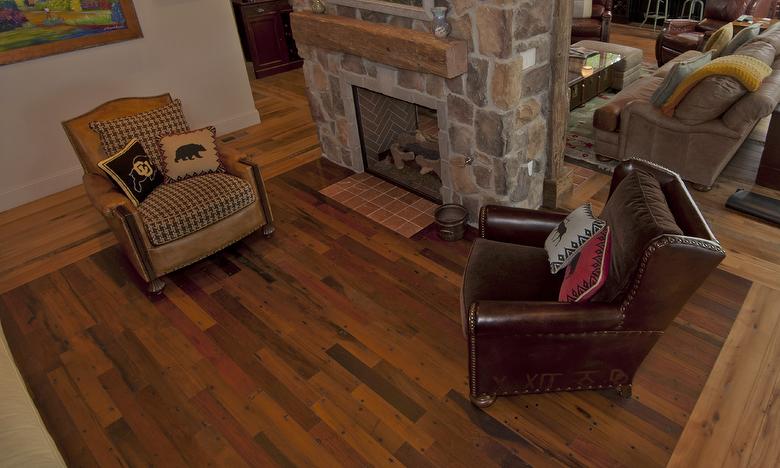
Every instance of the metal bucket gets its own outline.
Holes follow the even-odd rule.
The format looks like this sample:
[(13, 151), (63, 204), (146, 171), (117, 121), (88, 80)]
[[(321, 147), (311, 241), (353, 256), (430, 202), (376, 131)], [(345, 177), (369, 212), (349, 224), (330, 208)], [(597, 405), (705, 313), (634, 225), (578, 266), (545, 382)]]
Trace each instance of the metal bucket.
[(468, 216), (468, 212), (462, 205), (456, 204), (446, 204), (437, 208), (434, 214), (436, 222), (438, 226), (438, 233), (440, 238), (446, 241), (456, 241), (462, 239), (464, 234)]

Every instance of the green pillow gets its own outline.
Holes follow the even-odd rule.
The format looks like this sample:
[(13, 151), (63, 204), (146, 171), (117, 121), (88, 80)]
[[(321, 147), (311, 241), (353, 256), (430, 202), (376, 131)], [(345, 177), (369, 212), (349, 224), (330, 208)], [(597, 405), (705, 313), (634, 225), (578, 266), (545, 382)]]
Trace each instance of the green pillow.
[(730, 55), (737, 51), (737, 49), (759, 35), (760, 31), (760, 23), (755, 23), (748, 27), (743, 29), (733, 37), (733, 39), (724, 47), (719, 56), (725, 56)]
[(663, 105), (674, 92), (680, 83), (689, 75), (698, 69), (710, 62), (712, 58), (712, 50), (695, 58), (675, 64), (666, 76), (662, 83), (658, 87), (650, 98), (650, 102), (656, 107), (662, 107)]

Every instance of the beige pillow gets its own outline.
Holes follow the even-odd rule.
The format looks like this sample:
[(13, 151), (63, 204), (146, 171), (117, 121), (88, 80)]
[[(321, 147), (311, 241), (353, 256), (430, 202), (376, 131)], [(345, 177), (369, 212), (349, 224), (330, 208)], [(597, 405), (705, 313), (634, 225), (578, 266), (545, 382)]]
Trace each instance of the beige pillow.
[(748, 27), (743, 29), (733, 37), (729, 43), (724, 47), (719, 55), (722, 56), (726, 56), (734, 53), (741, 47), (759, 35), (760, 31), (760, 23), (755, 23)]
[(172, 134), (160, 138), (159, 143), (161, 158), (161, 168), (165, 178), (165, 183), (176, 182), (190, 177), (212, 173), (225, 171), (220, 159), (215, 140), (216, 129), (212, 126), (184, 133)]
[(723, 50), (733, 37), (733, 27), (732, 23), (727, 23), (710, 36), (703, 49), (703, 52), (713, 51), (713, 58), (719, 54), (721, 50)]
[(745, 88), (737, 79), (728, 76), (716, 75), (704, 79), (691, 89), (675, 110), (675, 117), (685, 124), (690, 125), (695, 125), (719, 118), (724, 113), (743, 96), (748, 92)]

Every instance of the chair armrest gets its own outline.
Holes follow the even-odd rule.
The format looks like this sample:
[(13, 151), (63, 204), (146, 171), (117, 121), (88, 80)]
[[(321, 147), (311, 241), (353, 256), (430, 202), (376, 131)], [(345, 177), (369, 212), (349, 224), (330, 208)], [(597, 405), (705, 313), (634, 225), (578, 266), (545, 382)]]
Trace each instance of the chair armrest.
[(217, 145), (218, 152), (220, 153), (222, 162), (228, 173), (244, 180), (249, 183), (259, 201), (266, 220), (266, 225), (272, 223), (273, 219), (272, 213), (260, 166), (253, 159), (242, 152), (229, 147), (218, 142)]
[(477, 336), (559, 333), (578, 333), (613, 330), (619, 328), (624, 316), (615, 305), (604, 303), (572, 303), (521, 301), (481, 301), (472, 304), (469, 310), (468, 334), (472, 334), (472, 320), (473, 322), (473, 334)]
[(676, 34), (695, 32), (698, 22), (694, 20), (684, 19), (667, 19), (664, 24), (664, 32), (671, 35), (678, 35)]
[(543, 247), (544, 242), (551, 231), (565, 218), (566, 214), (541, 210), (535, 210), (494, 205), (487, 205), (482, 207), (480, 211), (479, 228), (480, 236), (487, 239), (503, 242), (520, 244), (530, 246)]
[(83, 177), (83, 182), (87, 195), (94, 206), (105, 216), (110, 216), (118, 206), (124, 206), (131, 212), (135, 212), (136, 208), (128, 197), (114, 187), (112, 182), (105, 177), (96, 174), (86, 173)]

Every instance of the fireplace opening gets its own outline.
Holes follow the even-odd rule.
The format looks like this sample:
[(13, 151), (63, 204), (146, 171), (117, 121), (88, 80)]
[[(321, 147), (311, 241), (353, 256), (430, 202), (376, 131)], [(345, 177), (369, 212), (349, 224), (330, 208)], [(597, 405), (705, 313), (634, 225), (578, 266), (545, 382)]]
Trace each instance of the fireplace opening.
[(356, 86), (353, 89), (361, 148), (365, 171), (438, 203), (442, 203), (441, 190), (441, 163), (438, 137), (439, 129), (436, 111), (425, 107)]

